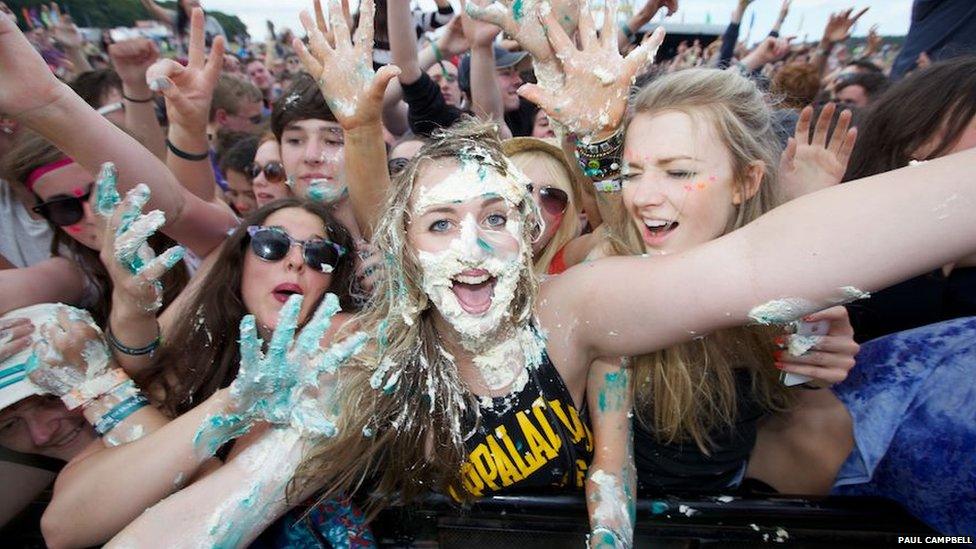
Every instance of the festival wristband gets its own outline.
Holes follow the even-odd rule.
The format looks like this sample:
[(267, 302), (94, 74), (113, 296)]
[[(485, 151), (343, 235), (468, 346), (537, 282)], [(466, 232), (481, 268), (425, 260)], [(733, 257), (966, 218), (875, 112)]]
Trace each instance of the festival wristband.
[(151, 355), (158, 348), (161, 343), (161, 335), (159, 335), (151, 342), (145, 346), (136, 348), (127, 346), (118, 341), (112, 332), (110, 328), (105, 330), (105, 334), (110, 344), (113, 348), (126, 355), (133, 356), (138, 356)]
[(594, 187), (597, 192), (612, 193), (620, 192), (622, 188), (621, 178), (617, 177), (593, 182)]
[(592, 180), (599, 181), (616, 178), (620, 171), (620, 160), (623, 147), (623, 132), (619, 130), (606, 139), (596, 142), (588, 142), (578, 139), (575, 146), (577, 159), (582, 172)]
[(197, 154), (189, 153), (178, 148), (166, 137), (165, 142), (167, 147), (175, 156), (188, 161), (201, 161), (209, 158), (209, 151), (207, 152)]
[(114, 368), (82, 383), (65, 394), (61, 398), (65, 405), (70, 411), (87, 405), (96, 399), (102, 396), (110, 393), (119, 386), (130, 380), (128, 375), (120, 368)]
[(99, 436), (103, 436), (109, 432), (131, 415), (148, 404), (148, 400), (140, 393), (136, 393), (121, 402), (100, 418), (94, 425), (96, 432)]

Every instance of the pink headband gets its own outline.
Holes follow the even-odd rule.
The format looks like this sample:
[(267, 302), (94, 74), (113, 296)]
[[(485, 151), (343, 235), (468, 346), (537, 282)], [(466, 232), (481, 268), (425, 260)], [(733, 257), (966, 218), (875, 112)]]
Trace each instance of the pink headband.
[(65, 158), (43, 165), (31, 171), (28, 176), (26, 182), (26, 186), (29, 191), (33, 191), (33, 187), (37, 180), (50, 172), (71, 164), (75, 161), (69, 157), (65, 157)]

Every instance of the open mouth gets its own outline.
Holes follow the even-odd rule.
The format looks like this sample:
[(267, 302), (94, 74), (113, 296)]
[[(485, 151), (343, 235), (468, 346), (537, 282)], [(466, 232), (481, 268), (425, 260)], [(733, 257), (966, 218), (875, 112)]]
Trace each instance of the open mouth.
[(659, 242), (666, 238), (678, 227), (679, 223), (672, 220), (653, 220), (643, 219), (644, 230), (643, 234), (645, 242), (649, 244), (654, 244)]
[(284, 304), (292, 295), (302, 295), (303, 293), (301, 287), (296, 284), (284, 283), (275, 287), (272, 293), (275, 299)]
[(482, 269), (464, 271), (453, 278), (451, 289), (463, 310), (469, 314), (478, 315), (485, 313), (490, 307), (494, 293), (494, 289), (497, 279)]

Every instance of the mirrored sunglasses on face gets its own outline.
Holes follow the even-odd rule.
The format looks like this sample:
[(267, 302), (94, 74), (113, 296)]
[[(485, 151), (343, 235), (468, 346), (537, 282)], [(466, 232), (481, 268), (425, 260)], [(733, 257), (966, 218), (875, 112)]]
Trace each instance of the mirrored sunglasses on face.
[(78, 196), (64, 195), (56, 195), (45, 201), (33, 206), (32, 210), (58, 226), (69, 226), (80, 222), (84, 217), (84, 203), (89, 200), (94, 183), (85, 185), (86, 191)]
[(248, 227), (247, 231), (251, 238), (251, 250), (262, 260), (272, 262), (281, 260), (286, 256), (293, 245), (301, 245), (305, 262), (311, 269), (322, 272), (330, 272), (337, 267), (340, 259), (348, 251), (342, 246), (325, 239), (298, 240), (293, 238), (280, 227), (266, 227), (253, 225)]
[(266, 179), (272, 183), (280, 183), (285, 181), (286, 177), (284, 166), (280, 161), (272, 161), (262, 166), (253, 162), (246, 167), (245, 173), (250, 179), (254, 179), (263, 172)]
[[(539, 199), (540, 207), (547, 213), (551, 215), (560, 215), (564, 213), (568, 204), (568, 196), (566, 192), (558, 188), (549, 186), (544, 186), (539, 189)], [(534, 185), (530, 184), (528, 187), (530, 194), (534, 189)]]

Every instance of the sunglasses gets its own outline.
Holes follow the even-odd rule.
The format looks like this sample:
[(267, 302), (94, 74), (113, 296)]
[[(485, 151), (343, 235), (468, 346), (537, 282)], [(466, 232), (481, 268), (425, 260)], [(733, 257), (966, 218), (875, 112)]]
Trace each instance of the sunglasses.
[(85, 217), (84, 207), (84, 203), (88, 201), (92, 192), (94, 183), (92, 182), (86, 186), (86, 192), (78, 196), (64, 195), (56, 195), (50, 199), (33, 206), (32, 210), (42, 216), (55, 225), (60, 226), (68, 226), (73, 225), (81, 221)]
[(395, 176), (404, 170), (410, 162), (409, 158), (397, 157), (399, 158), (393, 158), (388, 161), (388, 168), (390, 176)]
[(250, 179), (254, 179), (263, 172), (266, 179), (272, 183), (280, 183), (285, 181), (286, 177), (285, 170), (282, 163), (278, 161), (272, 161), (262, 166), (253, 162), (246, 167), (245, 173)]
[(293, 245), (300, 244), (302, 248), (304, 261), (312, 269), (322, 272), (332, 272), (338, 265), (339, 259), (348, 252), (344, 247), (324, 239), (299, 240), (292, 238), (289, 234), (279, 227), (265, 227), (253, 225), (248, 227), (247, 231), (251, 238), (251, 249), (260, 259), (271, 262), (281, 260), (286, 256)]
[[(539, 200), (541, 208), (547, 213), (554, 216), (563, 214), (567, 208), (568, 202), (568, 196), (566, 192), (555, 187), (546, 186), (539, 189)], [(533, 193), (534, 186), (529, 183), (528, 188), (529, 193)]]

